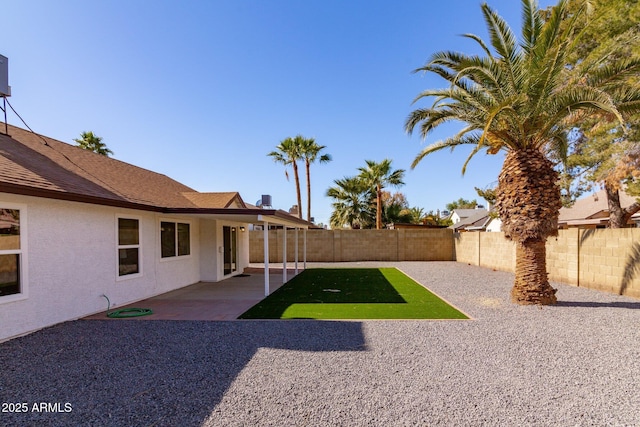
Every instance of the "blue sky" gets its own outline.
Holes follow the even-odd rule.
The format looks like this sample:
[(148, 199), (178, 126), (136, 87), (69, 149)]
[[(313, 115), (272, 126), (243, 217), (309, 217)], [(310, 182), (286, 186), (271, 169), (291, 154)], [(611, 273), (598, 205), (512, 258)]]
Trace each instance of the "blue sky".
[[(485, 187), (495, 182), (504, 156), (476, 155), (463, 178), (461, 168), (470, 148), (434, 154), (410, 171), (410, 163), (424, 146), (451, 135), (458, 127), (444, 126), (423, 142), (417, 134), (410, 137), (404, 131), (404, 120), (414, 107), (411, 102), (420, 91), (444, 85), (436, 77), (410, 73), (438, 50), (454, 50), (475, 54), (477, 47), (459, 34), (472, 33), (487, 38), (478, 0), (420, 1), (301, 0), (147, 1), (24, 0), (2, 2), (3, 21), (0, 54), (9, 58), (10, 102), (34, 131), (70, 143), (83, 131), (94, 131), (113, 152), (115, 158), (167, 175), (199, 191), (239, 191), (245, 201), (255, 203), (262, 194), (272, 194), (274, 207), (285, 209), (296, 203), (294, 183), (285, 179), (284, 168), (266, 156), (284, 138), (301, 134), (326, 146), (334, 161), (312, 167), (312, 214), (318, 222), (328, 223), (332, 201), (324, 195), (335, 179), (354, 175), (365, 160), (393, 159), (393, 167), (406, 169), (405, 186), (399, 188), (411, 205), (434, 211), (459, 198), (477, 199), (474, 187)], [(515, 0), (489, 0), (489, 4), (500, 12), (516, 31), (520, 26), (520, 2)], [(20, 120), (10, 112), (9, 122), (22, 127)], [(541, 8), (556, 2), (540, 0)]]

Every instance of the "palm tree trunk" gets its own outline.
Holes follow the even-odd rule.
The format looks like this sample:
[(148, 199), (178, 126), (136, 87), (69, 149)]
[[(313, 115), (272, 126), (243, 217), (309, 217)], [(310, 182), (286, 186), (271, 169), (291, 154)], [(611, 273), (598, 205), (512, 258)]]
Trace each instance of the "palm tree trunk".
[(502, 227), (506, 238), (516, 242), (516, 275), (512, 295), (512, 301), (522, 304), (552, 304), (556, 303), (555, 290), (549, 285), (546, 270), (546, 249), (545, 244), (547, 237), (557, 235), (558, 216), (561, 203), (557, 172), (553, 168), (553, 164), (538, 149), (530, 148), (510, 151), (507, 155), (499, 176), (498, 186), (496, 190), (496, 208), (503, 222)]
[(298, 209), (298, 216), (301, 220), (302, 218), (301, 193), (299, 179), (298, 168), (297, 164), (294, 160), (293, 164), (294, 178), (295, 180), (296, 190)]
[(376, 214), (376, 229), (380, 230), (382, 227), (382, 200), (381, 202), (382, 192), (380, 186), (377, 186), (376, 190), (377, 198), (376, 205), (377, 209)]
[(310, 163), (308, 159), (305, 159), (306, 172), (307, 188), (307, 221), (311, 222), (311, 194), (310, 173)]
[(512, 301), (521, 304), (539, 304), (544, 305), (555, 304), (557, 301), (555, 294), (557, 289), (552, 288), (549, 283), (546, 268), (546, 247), (544, 239), (525, 239), (524, 241), (516, 243), (516, 263), (515, 282), (511, 292)]

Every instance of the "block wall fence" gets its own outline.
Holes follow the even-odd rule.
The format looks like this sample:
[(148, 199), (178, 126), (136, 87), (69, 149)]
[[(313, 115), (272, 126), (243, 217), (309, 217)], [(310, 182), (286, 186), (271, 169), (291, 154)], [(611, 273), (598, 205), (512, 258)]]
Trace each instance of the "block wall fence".
[[(402, 229), (398, 230), (307, 230), (307, 262), (383, 261), (454, 261), (510, 272), (515, 271), (515, 244), (505, 239), (503, 233), (476, 232), (456, 233), (449, 229), (431, 229), (423, 230)], [(559, 236), (547, 239), (547, 269), (550, 280), (640, 298), (640, 229), (636, 228), (583, 230), (579, 229), (559, 230)], [(270, 230), (269, 235), (270, 262), (282, 262), (283, 230)], [(263, 262), (263, 231), (250, 231), (250, 261), (256, 263)], [(287, 260), (294, 261), (295, 232), (290, 229), (287, 233)], [(302, 231), (298, 232), (299, 260), (302, 261), (303, 235)]]
[[(307, 231), (307, 261), (314, 262), (378, 261), (421, 261), (425, 260), (434, 261), (453, 261), (454, 251), (453, 231), (448, 229), (414, 230), (407, 229), (391, 230), (318, 230), (312, 229)], [(282, 262), (283, 256), (283, 230), (269, 230), (269, 261), (274, 262)], [(250, 262), (263, 263), (263, 231), (250, 231)], [(287, 261), (293, 261), (295, 254), (295, 230), (287, 230)], [(302, 260), (303, 246), (303, 233), (301, 229), (298, 234), (299, 260)]]

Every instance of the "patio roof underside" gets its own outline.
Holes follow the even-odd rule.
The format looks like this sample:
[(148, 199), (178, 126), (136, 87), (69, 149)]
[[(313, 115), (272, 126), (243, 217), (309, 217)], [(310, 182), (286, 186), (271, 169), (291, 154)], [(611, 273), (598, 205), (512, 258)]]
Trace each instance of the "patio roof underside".
[(179, 210), (170, 210), (165, 213), (185, 214), (196, 218), (216, 220), (226, 220), (254, 224), (263, 224), (267, 223), (271, 225), (279, 225), (291, 228), (308, 229), (310, 224), (304, 220), (300, 220), (290, 215), (283, 215), (276, 211), (254, 212), (258, 209), (229, 209), (227, 208), (212, 212), (205, 210), (199, 212), (195, 211), (191, 211), (187, 212)]

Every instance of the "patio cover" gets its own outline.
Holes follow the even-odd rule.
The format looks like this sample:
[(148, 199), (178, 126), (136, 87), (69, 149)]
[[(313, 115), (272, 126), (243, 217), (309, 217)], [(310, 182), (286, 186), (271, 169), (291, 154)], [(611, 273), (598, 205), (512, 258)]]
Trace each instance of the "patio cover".
[(298, 218), (286, 212), (281, 210), (254, 208), (171, 208), (163, 210), (165, 213), (184, 214), (205, 219), (223, 220), (224, 219), (253, 224), (258, 224), (263, 226), (264, 239), (264, 276), (265, 296), (269, 296), (269, 242), (268, 233), (269, 225), (275, 225), (282, 226), (284, 231), (283, 236), (283, 283), (287, 283), (287, 237), (286, 233), (288, 228), (294, 229), (296, 234), (295, 245), (295, 273), (298, 274), (298, 261), (299, 257), (298, 238), (298, 230), (303, 228), (303, 268), (306, 268), (306, 258), (307, 236), (306, 231), (312, 223)]

